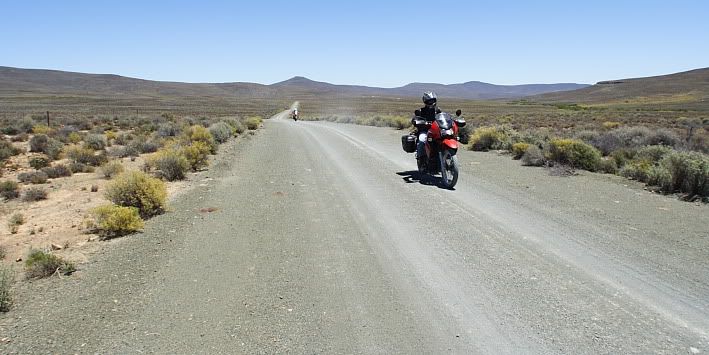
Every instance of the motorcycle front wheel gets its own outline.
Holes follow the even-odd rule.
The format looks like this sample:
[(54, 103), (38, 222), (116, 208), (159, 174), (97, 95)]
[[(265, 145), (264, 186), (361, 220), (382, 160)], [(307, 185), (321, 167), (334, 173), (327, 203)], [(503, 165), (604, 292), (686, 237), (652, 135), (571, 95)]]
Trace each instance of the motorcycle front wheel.
[(441, 173), (441, 182), (445, 188), (452, 189), (456, 185), (458, 178), (459, 172), (459, 168), (458, 164), (457, 157), (454, 152), (447, 149), (443, 152), (439, 153), (440, 155)]
[(422, 174), (426, 172), (426, 168), (425, 157), (421, 157), (417, 158), (417, 166), (418, 172)]

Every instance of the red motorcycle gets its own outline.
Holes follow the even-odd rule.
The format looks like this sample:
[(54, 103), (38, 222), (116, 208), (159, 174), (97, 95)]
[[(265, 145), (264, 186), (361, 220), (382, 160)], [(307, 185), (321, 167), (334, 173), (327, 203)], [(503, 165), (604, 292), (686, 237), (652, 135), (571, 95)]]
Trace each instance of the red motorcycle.
[[(413, 122), (419, 132), (427, 131), (427, 138), (425, 144), (425, 153), (421, 156), (417, 157), (417, 165), (419, 173), (441, 174), (441, 182), (444, 187), (450, 189), (456, 185), (459, 173), (459, 167), (456, 154), (459, 146), (459, 127), (465, 127), (465, 120), (461, 118), (455, 119), (449, 114), (444, 112), (437, 114), (435, 120), (430, 122), (421, 117), (414, 117)], [(402, 146), (406, 152), (415, 152), (419, 137), (414, 133), (402, 137)]]

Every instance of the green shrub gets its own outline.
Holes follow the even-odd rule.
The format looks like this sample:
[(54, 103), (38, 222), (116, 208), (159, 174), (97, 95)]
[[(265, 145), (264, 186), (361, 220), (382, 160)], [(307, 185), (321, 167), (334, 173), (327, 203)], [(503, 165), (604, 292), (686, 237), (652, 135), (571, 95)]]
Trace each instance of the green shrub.
[(76, 132), (70, 132), (67, 136), (67, 141), (72, 144), (77, 144), (82, 141), (83, 138), (82, 137), (80, 133)]
[(648, 182), (649, 178), (650, 171), (653, 167), (653, 163), (646, 159), (636, 159), (629, 162), (624, 166), (620, 170), (619, 174), (625, 177), (634, 179), (638, 181), (644, 182)]
[(106, 198), (117, 205), (127, 207), (136, 207), (143, 218), (150, 217), (165, 212), (167, 193), (165, 184), (161, 180), (151, 177), (144, 173), (137, 171), (128, 171), (117, 176), (111, 184), (106, 189)]
[(156, 131), (158, 136), (163, 138), (168, 137), (174, 137), (178, 136), (181, 132), (182, 131), (181, 127), (177, 124), (172, 122), (167, 122), (159, 125), (157, 131)]
[(547, 158), (554, 161), (564, 164), (568, 164), (574, 167), (584, 169), (590, 171), (596, 171), (600, 163), (601, 155), (599, 151), (590, 145), (574, 139), (554, 139), (549, 142), (549, 150)]
[(519, 143), (514, 143), (512, 146), (512, 150), (513, 158), (516, 159), (521, 159), (524, 154), (530, 146), (530, 144), (521, 142), (517, 142)]
[(43, 168), (40, 170), (43, 172), (50, 178), (52, 178), (67, 177), (72, 175), (72, 170), (71, 172), (70, 168), (63, 164), (56, 164), (56, 165)]
[(125, 145), (136, 138), (135, 137), (134, 135), (130, 133), (121, 133), (116, 136), (116, 137), (114, 141), (115, 144), (121, 145)]
[(58, 272), (67, 275), (73, 273), (76, 269), (74, 264), (65, 260), (58, 256), (39, 250), (31, 251), (25, 262), (26, 274), (28, 278), (40, 278), (50, 276)]
[(17, 126), (20, 131), (26, 133), (32, 133), (32, 130), (36, 123), (34, 121), (31, 117), (27, 116), (26, 116), (19, 122)]
[(670, 171), (665, 166), (661, 165), (656, 165), (651, 167), (648, 173), (648, 178), (647, 185), (657, 186), (664, 190), (669, 189), (672, 183), (672, 175)]
[[(133, 152), (137, 152), (145, 154), (146, 153), (153, 153), (157, 151), (161, 146), (158, 142), (153, 140), (149, 140), (144, 137), (137, 137), (129, 142), (126, 147), (129, 151)], [(138, 156), (135, 153), (130, 156)]]
[(501, 126), (484, 126), (476, 129), (470, 137), (468, 146), (470, 150), (481, 151), (486, 151), (491, 149), (496, 150), (509, 150), (514, 142), (519, 137), (518, 133), (509, 127)]
[(174, 149), (165, 149), (159, 151), (152, 156), (148, 158), (147, 163), (149, 167), (156, 170), (158, 176), (168, 181), (181, 180), (185, 178), (185, 173), (191, 169), (190, 163), (186, 157), (180, 152)]
[(71, 162), (70, 162), (68, 167), (71, 172), (74, 173), (92, 173), (95, 171), (94, 167), (90, 166), (86, 164), (74, 161), (73, 161)]
[(12, 156), (18, 155), (18, 154), (22, 153), (22, 150), (13, 146), (11, 142), (6, 141), (4, 140), (0, 140), (0, 161), (6, 160), (7, 159)]
[(110, 179), (124, 171), (124, 167), (121, 162), (117, 160), (113, 160), (104, 165), (99, 169), (101, 174), (107, 179)]
[(39, 170), (43, 168), (49, 166), (50, 162), (49, 158), (45, 156), (35, 156), (31, 158), (30, 157), (29, 164), (30, 166), (35, 169)]
[(12, 269), (0, 263), (0, 312), (8, 312), (12, 304), (12, 298), (11, 289), (15, 279), (15, 275)]
[(621, 124), (620, 122), (610, 121), (606, 121), (602, 123), (603, 128), (607, 130), (609, 130), (617, 128), (621, 126)]
[(131, 157), (136, 157), (140, 155), (140, 151), (137, 150), (136, 147), (129, 146), (125, 146), (123, 147), (119, 147), (112, 149), (110, 154), (113, 156), (122, 158)]
[(615, 160), (617, 167), (622, 168), (626, 163), (634, 158), (637, 153), (636, 149), (621, 148), (614, 151), (609, 155)]
[(669, 192), (683, 192), (688, 193), (690, 197), (694, 196), (709, 197), (709, 155), (697, 152), (672, 152), (664, 157), (660, 164), (670, 173), (671, 179), (662, 186), (663, 190)]
[(232, 136), (232, 129), (226, 122), (220, 122), (213, 124), (209, 127), (209, 131), (212, 136), (217, 143), (224, 143), (228, 141)]
[(597, 141), (600, 136), (599, 132), (595, 131), (587, 130), (584, 130), (577, 132), (574, 134), (574, 138), (582, 141), (589, 144), (593, 144)]
[(18, 231), (19, 226), (25, 223), (25, 218), (23, 217), (25, 216), (20, 213), (14, 213), (8, 220), (8, 227), (11, 233), (12, 234), (16, 234)]
[(37, 134), (32, 137), (29, 142), (30, 148), (30, 152), (36, 152), (41, 153), (45, 152), (46, 149), (49, 141), (49, 137), (44, 134)]
[(244, 122), (248, 130), (257, 130), (260, 125), (263, 119), (259, 116), (253, 116), (248, 118)]
[(0, 131), (2, 134), (9, 135), (18, 135), (20, 132), (18, 128), (14, 126), (6, 126), (1, 128), (0, 127)]
[(235, 134), (240, 134), (244, 133), (247, 129), (243, 123), (241, 121), (237, 120), (230, 120), (226, 122), (234, 129)]
[(55, 160), (60, 159), (64, 146), (65, 145), (61, 142), (55, 139), (49, 139), (46, 146), (44, 150), (44, 153), (52, 159)]
[(411, 121), (411, 120), (405, 117), (402, 117), (396, 116), (391, 118), (391, 126), (399, 130), (405, 129), (410, 127), (412, 126)]
[(530, 145), (526, 150), (521, 159), (523, 165), (528, 166), (542, 166), (547, 162), (541, 149), (534, 145)]
[(138, 209), (134, 207), (124, 207), (109, 204), (98, 207), (91, 211), (95, 218), (100, 235), (105, 238), (109, 238), (121, 236), (136, 232), (142, 229), (144, 225), (143, 221), (140, 217)]
[(618, 168), (615, 160), (611, 158), (609, 159), (601, 159), (598, 166), (598, 171), (608, 174), (617, 174), (618, 172)]
[(90, 165), (95, 167), (100, 166), (104, 164), (109, 160), (105, 152), (101, 152), (97, 153), (93, 150), (85, 147), (79, 146), (69, 146), (65, 151), (66, 157), (75, 162)]
[(189, 141), (193, 145), (196, 143), (201, 143), (209, 148), (209, 153), (212, 154), (216, 153), (217, 146), (211, 132), (202, 126), (196, 125), (189, 128)]
[(36, 124), (32, 129), (32, 133), (37, 134), (41, 134), (45, 135), (49, 134), (52, 130), (49, 126), (42, 124)]
[(102, 134), (88, 134), (84, 139), (84, 143), (85, 147), (94, 150), (101, 150), (105, 149), (107, 142), (105, 136)]
[(26, 202), (32, 202), (47, 199), (48, 194), (44, 189), (37, 187), (31, 187), (26, 189), (23, 193), (22, 200)]
[(662, 145), (653, 145), (651, 146), (647, 146), (639, 149), (635, 155), (635, 159), (647, 160), (653, 162), (653, 163), (661, 161), (666, 155), (674, 151), (671, 147)]
[(183, 147), (181, 153), (187, 160), (189, 164), (191, 170), (196, 171), (206, 168), (209, 164), (209, 157), (210, 149), (205, 143), (198, 141), (186, 147)]
[(41, 171), (34, 171), (30, 172), (24, 172), (17, 175), (18, 180), (23, 183), (41, 184), (46, 183), (48, 179), (48, 175)]
[(19, 197), (19, 184), (14, 181), (7, 180), (0, 182), (0, 196), (7, 200), (14, 199)]
[(29, 135), (26, 133), (22, 133), (15, 136), (11, 137), (11, 141), (14, 142), (25, 142), (29, 140)]

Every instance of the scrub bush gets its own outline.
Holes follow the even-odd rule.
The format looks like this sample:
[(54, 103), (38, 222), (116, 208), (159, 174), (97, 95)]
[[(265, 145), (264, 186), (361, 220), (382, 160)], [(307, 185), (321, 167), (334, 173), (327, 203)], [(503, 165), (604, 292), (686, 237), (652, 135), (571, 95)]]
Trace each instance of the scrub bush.
[(14, 181), (7, 180), (0, 182), (0, 196), (7, 200), (14, 199), (19, 197), (19, 184)]
[(182, 154), (187, 160), (189, 164), (191, 170), (196, 171), (206, 168), (209, 164), (209, 157), (210, 149), (208, 145), (203, 142), (199, 141), (195, 142), (189, 146), (182, 148)]
[(107, 179), (110, 179), (124, 171), (124, 167), (121, 162), (117, 160), (113, 160), (104, 165), (99, 169), (101, 174)]
[(41, 169), (41, 171), (45, 173), (49, 178), (53, 178), (66, 177), (70, 176), (73, 174), (70, 168), (65, 165), (61, 164), (57, 164), (57, 165), (46, 167)]
[(97, 153), (93, 150), (89, 148), (80, 146), (69, 146), (65, 151), (66, 157), (75, 162), (89, 165), (94, 166), (100, 166), (104, 164), (109, 160), (105, 152), (101, 152)]
[(107, 238), (117, 237), (133, 233), (142, 229), (144, 224), (139, 214), (139, 210), (135, 207), (124, 207), (109, 204), (97, 207), (91, 211), (96, 220), (96, 225), (102, 237)]
[(521, 159), (523, 165), (528, 166), (542, 166), (547, 162), (541, 149), (534, 145), (532, 145), (527, 148)]
[(220, 122), (213, 124), (209, 127), (209, 131), (212, 136), (216, 142), (220, 144), (227, 142), (231, 138), (232, 134), (232, 129), (229, 125), (224, 122)]
[(37, 187), (31, 187), (26, 189), (23, 193), (22, 200), (26, 202), (33, 202), (47, 199), (48, 194), (44, 189)]
[(11, 288), (13, 283), (15, 279), (15, 275), (12, 269), (4, 265), (0, 264), (0, 312), (8, 312), (12, 304), (12, 299)]
[(155, 169), (158, 176), (168, 181), (183, 180), (185, 177), (186, 172), (190, 170), (191, 166), (188, 160), (180, 151), (173, 149), (167, 149), (159, 151), (152, 156), (148, 158), (147, 163), (151, 169)]
[(671, 192), (686, 192), (690, 197), (694, 196), (709, 197), (709, 155), (697, 152), (672, 152), (663, 158), (660, 165), (668, 171), (671, 177), (669, 180), (663, 181), (662, 187), (664, 191)]
[(50, 162), (49, 158), (45, 156), (34, 156), (36, 157), (32, 157), (29, 161), (29, 165), (33, 168), (37, 170), (39, 170), (45, 167), (49, 166)]
[(20, 173), (17, 177), (19, 181), (23, 183), (42, 184), (47, 182), (48, 178), (47, 174), (41, 171), (33, 171), (31, 172), (26, 172)]
[(519, 134), (509, 127), (501, 126), (484, 126), (476, 129), (470, 137), (469, 140), (468, 147), (470, 150), (481, 151), (486, 151), (491, 149), (496, 150), (503, 149), (507, 150), (511, 149), (513, 143), (519, 138)]
[(513, 143), (512, 148), (513, 159), (521, 159), (524, 154), (530, 146), (530, 144), (521, 142), (517, 143)]
[(549, 143), (548, 159), (564, 164), (568, 164), (574, 167), (590, 171), (596, 171), (600, 163), (601, 155), (599, 151), (590, 145), (574, 139), (552, 139)]
[(262, 121), (262, 118), (258, 116), (254, 116), (247, 118), (244, 122), (248, 130), (257, 130)]
[(102, 134), (88, 134), (84, 139), (84, 147), (94, 150), (101, 150), (105, 149), (107, 142), (105, 136)]
[(167, 192), (165, 184), (160, 180), (138, 171), (128, 171), (117, 176), (111, 184), (106, 189), (105, 197), (116, 205), (127, 207), (136, 207), (143, 218), (147, 218), (164, 212), (166, 207)]
[(76, 269), (74, 264), (65, 260), (58, 256), (39, 250), (33, 250), (29, 255), (25, 263), (26, 274), (28, 278), (40, 278), (50, 276), (57, 272), (67, 275), (73, 273)]

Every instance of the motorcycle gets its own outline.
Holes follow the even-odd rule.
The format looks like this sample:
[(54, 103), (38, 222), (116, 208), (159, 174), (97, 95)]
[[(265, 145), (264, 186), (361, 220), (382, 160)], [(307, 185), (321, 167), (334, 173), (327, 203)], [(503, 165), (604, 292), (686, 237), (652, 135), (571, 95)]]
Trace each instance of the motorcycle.
[(292, 114), (292, 119), (295, 121), (299, 120), (298, 119), (298, 113), (297, 111), (293, 111)]
[[(456, 185), (459, 173), (459, 167), (456, 153), (459, 146), (459, 127), (465, 127), (465, 119), (459, 118), (454, 119), (450, 114), (444, 112), (436, 115), (435, 120), (430, 122), (421, 117), (415, 116), (412, 121), (417, 129), (416, 132), (422, 132), (427, 131), (427, 138), (425, 144), (425, 153), (417, 158), (417, 166), (419, 173), (435, 175), (440, 173), (443, 187), (450, 189)], [(418, 144), (419, 136), (413, 131), (410, 135), (402, 136), (402, 146), (405, 151), (411, 153), (416, 152), (416, 148)]]

